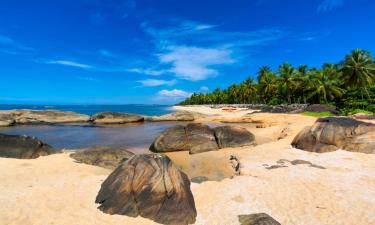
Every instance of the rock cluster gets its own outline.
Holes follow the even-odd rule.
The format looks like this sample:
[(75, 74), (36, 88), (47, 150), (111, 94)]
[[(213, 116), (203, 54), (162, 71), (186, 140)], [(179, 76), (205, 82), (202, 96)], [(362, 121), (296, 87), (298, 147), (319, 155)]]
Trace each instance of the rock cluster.
[(193, 113), (185, 111), (180, 111), (178, 112), (159, 116), (155, 116), (147, 117), (144, 119), (147, 121), (153, 122), (168, 121), (193, 121), (195, 118), (195, 113)]
[(119, 124), (135, 122), (142, 122), (144, 121), (144, 117), (142, 116), (125, 113), (111, 112), (103, 112), (95, 114), (91, 117), (91, 121), (96, 124)]
[(304, 150), (318, 153), (334, 151), (340, 149), (354, 152), (371, 153), (375, 153), (375, 124), (362, 122), (351, 118), (339, 117), (328, 117), (324, 118), (319, 118), (313, 126), (309, 126), (300, 131), (291, 143), (293, 147)]
[(52, 110), (4, 110), (0, 112), (0, 126), (9, 126), (17, 124), (45, 124), (66, 123), (70, 123), (89, 122), (89, 116), (72, 112)]
[(232, 147), (239, 147), (254, 144), (254, 135), (245, 129), (232, 126), (217, 127), (212, 129), (209, 126), (198, 123), (191, 123), (185, 126), (178, 125), (170, 128), (161, 133), (154, 141), (150, 147), (150, 150), (154, 152), (188, 151), (191, 154), (217, 150), (221, 148)]
[(337, 114), (339, 113), (337, 109), (335, 108), (337, 107), (327, 105), (317, 104), (312, 104), (308, 106), (307, 106), (305, 110), (305, 111), (310, 112), (329, 112), (333, 114)]
[(100, 204), (99, 209), (108, 214), (119, 214), (134, 217), (141, 216), (163, 224), (190, 224), (194, 223), (197, 215), (194, 199), (190, 187), (190, 182), (187, 176), (175, 166), (167, 156), (156, 154), (147, 154), (143, 155), (136, 155), (117, 167), (102, 184), (101, 188), (96, 198), (96, 203)]
[(49, 155), (57, 152), (50, 146), (33, 137), (25, 136), (0, 134), (0, 157), (10, 158), (27, 159), (32, 159), (37, 158), (41, 156)]
[(125, 161), (130, 158), (135, 154), (123, 148), (101, 147), (94, 147), (92, 148), (83, 149), (71, 154), (70, 157), (74, 159), (78, 162), (101, 167), (114, 170), (120, 163)]

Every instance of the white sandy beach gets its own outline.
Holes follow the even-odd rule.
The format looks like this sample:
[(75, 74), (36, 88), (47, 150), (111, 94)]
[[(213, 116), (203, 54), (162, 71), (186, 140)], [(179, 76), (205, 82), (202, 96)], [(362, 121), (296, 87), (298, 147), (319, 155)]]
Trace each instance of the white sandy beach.
[[(221, 166), (224, 172), (229, 166), (226, 161), (232, 153), (238, 156), (242, 165), (241, 175), (219, 181), (208, 181), (200, 184), (192, 183), (191, 187), (195, 200), (198, 214), (196, 224), (211, 224), (218, 225), (239, 224), (237, 215), (265, 212), (284, 225), (375, 225), (375, 155), (349, 152), (341, 150), (323, 154), (307, 152), (292, 148), (290, 144), (293, 138), (303, 127), (314, 123), (315, 118), (297, 115), (260, 113), (247, 116), (247, 120), (254, 120), (265, 128), (257, 128), (241, 123), (237, 125), (246, 127), (254, 133), (257, 139), (257, 146), (225, 149), (218, 151), (202, 153), (190, 156), (184, 152), (167, 153), (172, 159), (192, 176), (200, 175), (205, 169), (214, 170)], [(64, 153), (28, 160), (0, 158), (0, 224), (137, 224), (155, 224), (151, 221), (140, 217), (134, 218), (124, 216), (103, 214), (94, 202), (102, 182), (110, 174), (110, 170), (88, 165), (75, 163), (68, 153)], [(200, 122), (221, 121), (234, 121), (252, 111), (242, 109), (235, 112), (224, 112), (219, 109), (210, 109), (206, 107), (178, 107), (179, 110), (187, 110), (211, 115)], [(306, 164), (292, 165), (287, 160), (292, 161), (297, 159), (311, 162), (318, 167), (312, 167)], [(191, 169), (196, 161), (207, 162), (205, 166), (196, 171)], [(276, 164), (279, 159), (284, 159), (284, 167), (269, 169), (265, 168)]]

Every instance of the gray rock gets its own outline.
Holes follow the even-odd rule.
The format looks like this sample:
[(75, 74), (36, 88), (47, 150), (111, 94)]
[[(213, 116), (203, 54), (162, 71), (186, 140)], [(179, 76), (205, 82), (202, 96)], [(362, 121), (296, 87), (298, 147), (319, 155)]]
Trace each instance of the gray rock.
[(267, 214), (265, 213), (258, 213), (256, 214), (240, 215), (238, 216), (240, 224), (243, 225), (281, 225), (281, 224)]
[(214, 132), (209, 126), (197, 123), (190, 123), (185, 127), (185, 131), (187, 136), (187, 140), (189, 147), (189, 153), (191, 154), (195, 154), (210, 151), (214, 151), (219, 149), (215, 139)]
[(139, 115), (127, 114), (127, 113), (107, 112), (102, 112), (96, 114), (91, 117), (92, 122), (96, 124), (119, 124), (135, 122), (140, 122), (144, 121), (144, 117)]
[(195, 118), (193, 113), (185, 111), (180, 111), (178, 112), (177, 112), (160, 116), (156, 116), (148, 117), (145, 118), (146, 120), (151, 122), (170, 121), (193, 121)]
[(0, 157), (10, 158), (27, 159), (32, 159), (37, 158), (40, 156), (44, 156), (52, 154), (57, 153), (52, 147), (48, 145), (33, 137), (26, 136), (10, 135), (0, 134)]
[(163, 132), (157, 137), (155, 139), (149, 149), (153, 152), (162, 152), (183, 151), (189, 151), (189, 146), (187, 142), (185, 130), (185, 126), (178, 125), (173, 127), (169, 128)]
[(101, 147), (94, 147), (86, 149), (82, 150), (79, 150), (69, 156), (74, 159), (78, 162), (101, 167), (114, 170), (120, 163), (125, 161), (132, 157), (135, 154), (123, 148)]
[(244, 128), (237, 127), (233, 126), (220, 126), (222, 127), (218, 127), (214, 128), (215, 136), (217, 140), (219, 147), (220, 148), (235, 147), (239, 147), (246, 146), (254, 144), (254, 142), (255, 138), (253, 134), (248, 131)]
[(308, 151), (320, 153), (334, 151), (340, 149), (354, 152), (371, 153), (375, 153), (375, 124), (367, 123), (350, 118), (342, 117), (328, 117), (324, 118), (319, 118), (313, 126), (305, 127), (294, 139), (291, 144), (296, 148)]
[(175, 166), (167, 156), (156, 154), (147, 154), (143, 155), (136, 155), (118, 166), (102, 184), (101, 188), (96, 198), (96, 203), (100, 204), (99, 209), (105, 213), (125, 215), (133, 217), (141, 216), (163, 224), (191, 224), (195, 222), (197, 213), (193, 196), (190, 187), (190, 182), (187, 176)]
[(73, 123), (88, 122), (90, 118), (89, 116), (72, 112), (52, 110), (4, 110), (0, 112), (0, 121), (3, 125), (10, 124), (8, 125), (21, 124), (47, 124), (68, 123)]

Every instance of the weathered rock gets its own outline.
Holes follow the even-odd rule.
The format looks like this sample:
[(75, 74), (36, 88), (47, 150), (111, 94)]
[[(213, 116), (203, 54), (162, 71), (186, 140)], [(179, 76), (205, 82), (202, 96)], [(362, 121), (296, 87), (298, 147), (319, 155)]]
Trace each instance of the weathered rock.
[(74, 159), (78, 162), (84, 163), (86, 164), (93, 165), (106, 168), (109, 169), (115, 169), (119, 164), (120, 163), (125, 161), (132, 157), (135, 154), (123, 148), (101, 147), (93, 147), (95, 148), (90, 148), (82, 150), (80, 150), (76, 152), (71, 154), (70, 157)]
[(190, 187), (190, 182), (187, 176), (174, 165), (167, 156), (156, 154), (146, 154), (144, 155), (136, 155), (118, 166), (103, 183), (99, 192), (96, 198), (96, 203), (102, 204), (98, 208), (107, 214), (116, 214), (125, 215), (133, 217), (142, 216), (163, 224), (193, 224), (197, 215), (193, 196)]
[(281, 225), (281, 224), (267, 214), (265, 213), (255, 213), (257, 214), (240, 215), (238, 216), (240, 224), (243, 225)]
[(187, 138), (187, 142), (189, 146), (189, 153), (192, 154), (200, 153), (210, 151), (218, 150), (219, 148), (214, 135), (214, 132), (209, 126), (197, 123), (189, 123), (185, 128)]
[(187, 142), (185, 130), (185, 126), (178, 125), (173, 127), (169, 128), (163, 132), (157, 137), (155, 139), (149, 149), (153, 152), (162, 152), (183, 151), (189, 151), (189, 146)]
[(363, 113), (357, 113), (352, 116), (356, 119), (365, 120), (375, 120), (375, 115), (371, 115)]
[(375, 124), (367, 123), (350, 118), (340, 117), (328, 117), (324, 118), (319, 118), (312, 127), (306, 127), (296, 136), (292, 142), (292, 146), (296, 148), (308, 151), (323, 153), (324, 152), (334, 151), (338, 149), (343, 149), (349, 151), (367, 153), (375, 153)]
[(107, 112), (101, 112), (103, 113), (98, 113), (92, 116), (91, 119), (94, 122), (92, 123), (101, 124), (119, 124), (135, 122), (140, 122), (144, 121), (144, 117), (139, 115), (127, 114), (127, 113)]
[(8, 114), (0, 114), (0, 127), (5, 127), (14, 125), (15, 121), (12, 115)]
[(337, 114), (339, 113), (335, 107), (333, 106), (318, 104), (312, 104), (308, 106), (307, 106), (305, 110), (305, 111), (310, 112), (329, 112), (333, 114)]
[(10, 158), (27, 159), (32, 159), (37, 158), (40, 156), (44, 156), (52, 154), (57, 152), (50, 146), (33, 137), (26, 136), (10, 135), (0, 134), (0, 157)]
[(236, 147), (240, 147), (244, 146), (251, 145), (254, 143), (255, 138), (253, 134), (248, 131), (244, 128), (237, 127), (233, 126), (220, 126), (222, 127), (218, 127), (214, 128), (214, 131), (215, 135), (219, 148)]
[[(0, 111), (0, 121), (7, 121), (4, 124), (9, 122), (9, 125), (18, 124), (44, 124), (49, 123), (53, 124), (58, 123), (74, 123), (85, 122), (89, 121), (89, 116), (72, 112), (65, 111), (49, 110), (4, 110)], [(1, 119), (2, 118), (6, 118), (6, 120)]]
[(181, 111), (177, 112), (160, 116), (153, 116), (145, 118), (148, 121), (152, 122), (169, 121), (193, 121), (195, 118), (193, 113), (185, 111)]

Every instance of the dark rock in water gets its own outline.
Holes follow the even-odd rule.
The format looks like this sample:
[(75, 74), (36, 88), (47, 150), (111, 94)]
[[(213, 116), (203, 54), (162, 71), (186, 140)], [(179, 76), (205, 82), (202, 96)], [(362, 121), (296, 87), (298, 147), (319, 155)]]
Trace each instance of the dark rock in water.
[(193, 154), (210, 151), (218, 150), (218, 146), (215, 139), (214, 132), (209, 126), (197, 123), (189, 123), (185, 128), (186, 133), (186, 137), (189, 147), (189, 154)]
[(92, 122), (98, 124), (119, 124), (135, 122), (140, 122), (144, 121), (144, 117), (139, 115), (127, 114), (127, 113), (107, 112), (102, 112), (94, 115), (91, 118)]
[(339, 114), (339, 111), (333, 106), (318, 104), (312, 104), (308, 106), (307, 106), (305, 110), (305, 111), (310, 112), (329, 112), (333, 114)]
[(96, 198), (96, 203), (102, 204), (98, 208), (107, 214), (116, 214), (125, 215), (133, 217), (141, 216), (163, 224), (190, 224), (194, 223), (197, 215), (194, 199), (190, 189), (190, 182), (187, 176), (175, 166), (167, 156), (156, 154), (145, 154), (143, 155), (136, 155), (118, 166), (102, 184), (101, 188)]
[(375, 124), (367, 123), (350, 118), (342, 117), (328, 117), (324, 118), (319, 118), (313, 126), (305, 127), (294, 139), (291, 143), (293, 147), (304, 150), (318, 153), (334, 151), (340, 149), (354, 152), (371, 153), (375, 153)]
[(258, 213), (256, 214), (240, 215), (238, 216), (240, 224), (243, 225), (281, 225), (281, 224), (267, 214), (263, 213)]
[(244, 146), (251, 145), (254, 143), (255, 138), (253, 134), (248, 131), (244, 128), (242, 128), (231, 126), (224, 126), (220, 127), (216, 127), (214, 130), (216, 138), (219, 146), (219, 148), (234, 147), (240, 147)]
[(132, 157), (135, 154), (123, 148), (101, 147), (93, 147), (95, 148), (90, 148), (82, 150), (80, 150), (76, 152), (71, 154), (70, 157), (74, 159), (78, 162), (96, 166), (103, 167), (109, 169), (115, 169), (119, 164), (120, 163), (125, 161)]
[(195, 183), (199, 183), (199, 184), (209, 180), (207, 177), (203, 176), (197, 176), (199, 177), (195, 177), (191, 179), (191, 182)]
[(40, 156), (44, 156), (52, 154), (57, 152), (50, 146), (33, 137), (26, 136), (10, 135), (0, 134), (0, 157), (10, 158), (27, 159), (32, 159), (37, 158)]
[(167, 129), (163, 132), (157, 137), (155, 139), (149, 149), (153, 152), (162, 152), (183, 151), (189, 151), (189, 146), (187, 142), (185, 130), (185, 126), (178, 125)]

